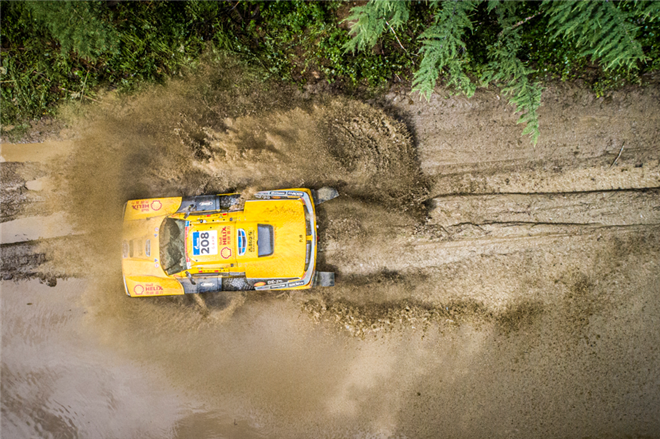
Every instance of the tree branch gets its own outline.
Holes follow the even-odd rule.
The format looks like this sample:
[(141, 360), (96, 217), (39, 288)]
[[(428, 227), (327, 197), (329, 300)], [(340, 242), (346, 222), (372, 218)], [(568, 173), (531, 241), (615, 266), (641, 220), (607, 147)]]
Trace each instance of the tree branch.
[[(508, 30), (512, 30), (516, 28), (530, 20), (541, 14), (541, 12), (537, 13), (524, 19), (510, 27)], [(503, 33), (506, 29), (504, 29), (498, 34), (498, 38)]]

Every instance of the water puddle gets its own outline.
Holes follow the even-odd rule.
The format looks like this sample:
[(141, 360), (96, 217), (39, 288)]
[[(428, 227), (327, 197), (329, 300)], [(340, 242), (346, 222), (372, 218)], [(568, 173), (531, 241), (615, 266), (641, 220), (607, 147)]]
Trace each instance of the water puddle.
[(208, 407), (198, 399), (168, 384), (165, 371), (142, 357), (139, 362), (120, 355), (102, 342), (102, 338), (86, 329), (88, 319), (97, 320), (81, 304), (81, 297), (88, 286), (88, 281), (73, 279), (58, 282), (56, 288), (34, 281), (17, 283), (4, 281), (0, 283), (0, 296), (2, 310), (2, 437), (111, 437), (134, 438), (225, 437), (230, 433), (246, 438), (261, 436), (241, 417), (232, 417)]
[(16, 144), (4, 143), (0, 144), (0, 162), (48, 162), (58, 157), (68, 154), (71, 150), (71, 142), (47, 141), (42, 143), (22, 144)]
[(64, 212), (57, 212), (47, 216), (25, 217), (10, 221), (0, 223), (1, 243), (6, 244), (30, 241), (60, 237), (80, 233), (68, 222)]

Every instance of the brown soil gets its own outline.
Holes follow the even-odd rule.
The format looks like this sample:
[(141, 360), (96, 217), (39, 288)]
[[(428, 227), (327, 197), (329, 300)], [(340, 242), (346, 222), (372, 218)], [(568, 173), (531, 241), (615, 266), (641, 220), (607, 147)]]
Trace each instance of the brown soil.
[[(579, 84), (553, 84), (544, 91), (540, 141), (535, 148), (523, 137), (515, 115), (494, 90), (482, 91), (469, 100), (439, 91), (428, 104), (404, 92), (391, 93), (372, 105), (340, 97), (312, 96), (279, 87), (252, 87), (251, 95), (230, 88), (232, 72), (210, 72), (193, 81), (155, 88), (126, 102), (110, 99), (74, 125), (73, 154), (50, 175), (57, 190), (49, 192), (48, 209), (63, 208), (83, 236), (3, 248), (3, 273), (33, 273), (46, 279), (88, 273), (88, 286), (78, 299), (86, 313), (79, 324), (122, 358), (152, 365), (165, 373), (170, 384), (202, 401), (208, 412), (231, 413), (262, 434), (273, 437), (342, 437), (350, 436), (409, 437), (653, 437), (660, 429), (660, 396), (656, 378), (660, 372), (660, 300), (660, 88), (627, 88), (599, 100)], [(126, 299), (122, 291), (117, 243), (121, 224), (118, 212), (126, 199), (286, 187), (337, 186), (342, 196), (319, 207), (320, 267), (338, 273), (335, 288), (285, 293), (206, 296), (200, 309), (190, 297), (138, 301)], [(32, 252), (40, 256), (27, 260), (21, 272), (10, 264)], [(189, 419), (180, 423), (179, 436), (195, 431)], [(6, 218), (27, 214), (22, 206)], [(200, 420), (212, 430), (213, 420)]]
[(43, 199), (37, 191), (32, 191), (28, 188), (29, 182), (37, 180), (46, 175), (47, 171), (40, 165), (36, 163), (2, 162), (0, 165), (0, 177), (2, 184), (0, 187), (0, 222), (5, 222), (21, 216), (34, 215), (38, 213), (42, 204)]

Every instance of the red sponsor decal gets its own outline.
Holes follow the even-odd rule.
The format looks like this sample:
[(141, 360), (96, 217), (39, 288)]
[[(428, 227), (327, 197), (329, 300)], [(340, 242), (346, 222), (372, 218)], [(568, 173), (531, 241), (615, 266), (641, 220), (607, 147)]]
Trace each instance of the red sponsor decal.
[(227, 259), (231, 257), (232, 253), (231, 249), (229, 247), (225, 247), (221, 250), (220, 254), (222, 258)]
[(162, 205), (162, 203), (158, 200), (154, 200), (151, 204), (151, 209), (155, 210), (156, 211), (161, 209)]
[[(190, 260), (187, 249), (187, 245), (185, 246), (184, 246), (186, 262), (189, 263), (190, 261)], [(187, 225), (185, 228), (185, 237), (188, 237), (189, 235), (189, 228)]]
[(154, 203), (158, 202), (158, 208), (153, 210), (159, 210), (162, 205), (159, 201), (155, 201), (150, 204), (149, 200), (138, 200), (132, 202), (132, 208), (140, 212), (149, 212), (153, 207)]
[(220, 246), (227, 246), (231, 245), (231, 228), (227, 226), (224, 226), (220, 231), (219, 237), (218, 241)]
[(164, 291), (163, 287), (157, 284), (147, 283), (143, 285), (139, 284), (135, 285), (133, 290), (135, 295), (156, 295), (160, 294)]

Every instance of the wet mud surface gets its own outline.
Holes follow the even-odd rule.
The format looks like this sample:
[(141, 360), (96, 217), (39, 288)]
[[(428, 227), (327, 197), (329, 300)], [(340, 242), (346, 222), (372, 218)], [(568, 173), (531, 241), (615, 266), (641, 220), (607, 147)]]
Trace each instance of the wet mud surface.
[[(61, 211), (78, 234), (2, 244), (3, 430), (19, 436), (38, 436), (223, 437), (657, 437), (660, 427), (660, 138), (660, 93), (657, 86), (625, 89), (599, 101), (578, 84), (550, 86), (544, 93), (539, 144), (534, 148), (521, 138), (515, 116), (494, 91), (484, 91), (469, 100), (440, 92), (427, 104), (398, 91), (371, 103), (250, 82), (248, 74), (211, 70), (190, 81), (152, 89), (128, 100), (111, 96), (68, 128), (77, 135), (65, 141), (68, 154), (49, 163), (3, 162), (3, 223)], [(261, 294), (228, 293), (147, 300), (128, 299), (122, 291), (119, 248), (120, 208), (127, 199), (325, 185), (338, 187), (341, 197), (319, 207), (319, 269), (337, 272), (337, 285), (332, 289)], [(155, 427), (141, 411), (120, 427), (112, 420), (146, 403), (166, 414)], [(73, 374), (101, 383), (84, 392), (70, 382)], [(46, 178), (48, 182), (31, 191), (25, 182)], [(126, 392), (139, 376), (139, 392)], [(58, 349), (39, 355), (47, 343)]]
[(44, 199), (38, 194), (41, 187), (39, 183), (41, 178), (45, 176), (48, 171), (38, 164), (33, 163), (11, 162), (0, 163), (0, 181), (2, 181), (0, 188), (0, 222), (10, 221), (21, 216), (26, 216), (38, 214)]

